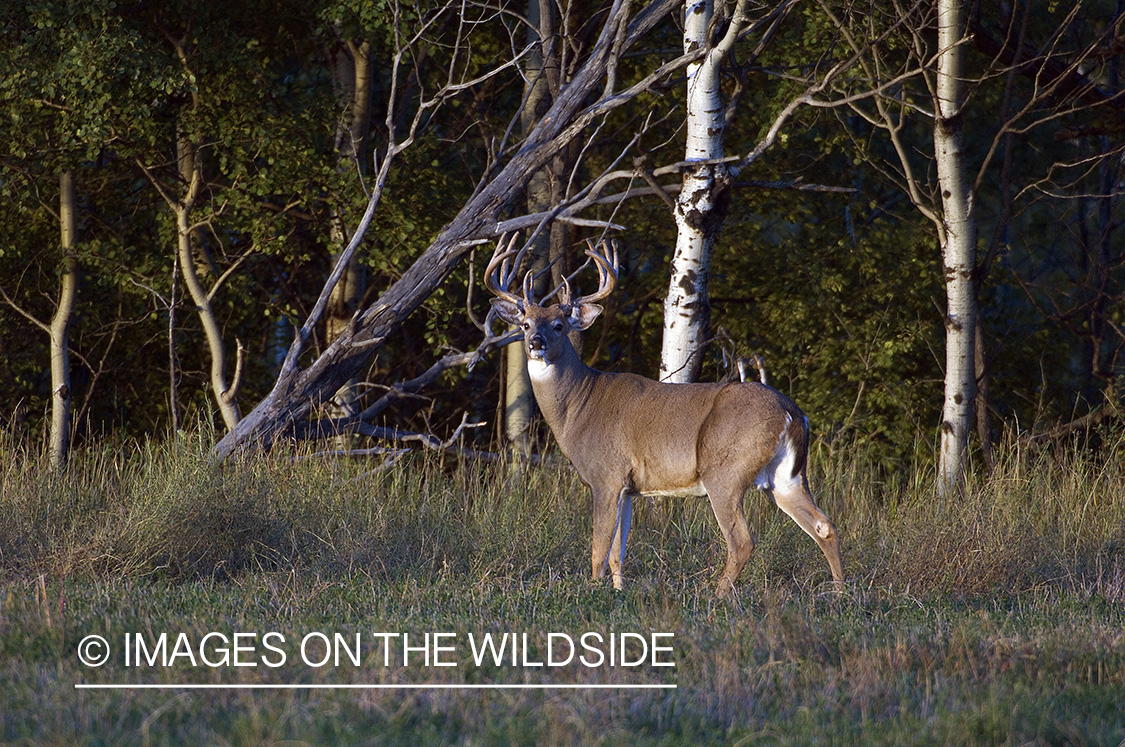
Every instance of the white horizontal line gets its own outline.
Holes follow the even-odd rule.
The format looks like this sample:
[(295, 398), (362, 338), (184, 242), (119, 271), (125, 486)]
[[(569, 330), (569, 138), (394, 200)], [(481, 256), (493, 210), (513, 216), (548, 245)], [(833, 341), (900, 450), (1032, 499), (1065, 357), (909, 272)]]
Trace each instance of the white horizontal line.
[(677, 684), (505, 684), (501, 683), (467, 684), (450, 683), (414, 684), (295, 684), (291, 683), (271, 684), (215, 684), (187, 683), (183, 684), (125, 683), (75, 683), (75, 689), (158, 690), (207, 690), (254, 690), (348, 689), (389, 690), (452, 690), (519, 689), (530, 690), (569, 689), (576, 690), (585, 689), (596, 690), (619, 689), (677, 689)]

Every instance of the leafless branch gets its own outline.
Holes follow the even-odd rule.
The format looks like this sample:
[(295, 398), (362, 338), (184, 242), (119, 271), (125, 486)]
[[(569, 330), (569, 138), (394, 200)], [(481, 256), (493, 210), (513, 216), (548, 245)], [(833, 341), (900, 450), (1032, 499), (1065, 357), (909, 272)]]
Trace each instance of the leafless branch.
[[(400, 399), (413, 396), (432, 384), (442, 373), (464, 365), (470, 370), (486, 356), (495, 350), (522, 338), (522, 332), (511, 332), (498, 335), (489, 334), (474, 351), (451, 353), (434, 362), (426, 372), (412, 379), (395, 383), (376, 401), (357, 414), (333, 419), (323, 419), (300, 426), (299, 438), (325, 438), (347, 432), (360, 432), (389, 407)], [(485, 322), (486, 328), (491, 320), (491, 315)]]
[[(615, 48), (624, 50), (651, 31), (679, 5), (675, 0), (650, 0), (632, 15), (625, 0), (617, 0), (604, 16), (596, 42), (521, 145), (507, 160), (503, 167), (465, 203), (458, 215), (437, 234), (428, 248), (376, 302), (353, 317), (353, 322), (308, 367), (298, 370), (295, 360), (305, 342), (298, 333), (271, 392), (213, 450), (219, 459), (237, 450), (262, 448), (283, 437), (316, 431), (302, 424), (309, 411), (338, 391), (340, 385), (366, 365), (382, 344), (440, 283), (444, 281), (474, 245), (491, 234), (500, 212), (510, 206), (526, 186), (528, 176), (579, 137), (586, 126), (648, 88), (683, 62), (681, 57), (634, 86), (589, 103), (603, 87), (608, 61)], [(396, 18), (393, 47), (396, 51), (390, 64), (391, 94), (387, 110), (399, 110), (406, 51)], [(394, 112), (387, 119), (388, 143), (376, 181), (386, 181), (391, 159), (406, 141), (395, 137)], [(626, 28), (624, 47), (616, 45), (622, 27)], [(378, 184), (372, 190), (373, 204), (380, 191)], [(353, 244), (362, 233), (357, 230)], [(340, 261), (350, 257), (346, 251)]]
[[(481, 427), (486, 424), (482, 422), (472, 423), (468, 421), (468, 414), (464, 414), (461, 421), (449, 438), (444, 440), (430, 433), (422, 433), (361, 423), (354, 424), (334, 435), (342, 433), (355, 433), (383, 441), (404, 444), (418, 444), (424, 449), (449, 454), (463, 458), (487, 461), (500, 461), (507, 457), (503, 454), (476, 449), (458, 444), (466, 430)], [(362, 449), (328, 450), (301, 456), (297, 459), (333, 457), (366, 458), (382, 456), (386, 457), (380, 469), (388, 468), (415, 449), (408, 448), (391, 448), (378, 446)], [(532, 456), (529, 461), (535, 465), (542, 461), (542, 457)]]
[[(84, 357), (80, 359), (91, 372), (90, 380), (86, 387), (82, 402), (77, 411), (74, 422), (78, 423), (82, 422), (92, 402), (92, 396), (95, 391), (98, 382), (105, 370), (107, 360), (116, 340), (120, 328), (125, 325), (126, 321), (122, 319), (123, 300), (119, 295), (118, 302), (118, 310), (103, 352), (98, 361), (96, 367), (91, 365), (89, 360)], [(72, 354), (76, 353), (72, 350)]]
[(45, 332), (49, 333), (50, 329), (49, 325), (43, 322), (26, 310), (10, 297), (4, 288), (0, 285), (0, 293), (6, 302), (14, 311)]

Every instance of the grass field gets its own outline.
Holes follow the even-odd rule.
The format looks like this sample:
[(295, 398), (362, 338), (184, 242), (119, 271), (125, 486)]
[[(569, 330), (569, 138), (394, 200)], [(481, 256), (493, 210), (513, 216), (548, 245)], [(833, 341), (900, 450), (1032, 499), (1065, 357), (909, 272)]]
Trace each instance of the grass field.
[[(67, 475), (52, 475), (38, 456), (6, 442), (0, 448), (0, 741), (15, 744), (702, 744), (1121, 744), (1125, 738), (1125, 439), (1086, 449), (1007, 449), (993, 477), (973, 482), (963, 496), (937, 498), (925, 468), (887, 476), (848, 450), (819, 447), (814, 457), (813, 492), (840, 529), (849, 584), (837, 594), (816, 545), (758, 493), (745, 500), (758, 545), (736, 604), (712, 601), (725, 550), (706, 501), (646, 501), (637, 508), (622, 594), (588, 580), (589, 497), (567, 468), (545, 467), (522, 472), (494, 466), (452, 466), (425, 457), (376, 473), (368, 463), (273, 457), (216, 466), (207, 463), (206, 444), (187, 438), (172, 444), (111, 445), (78, 453)], [(75, 685), (496, 685), (676, 685), (659, 689), (78, 689)], [(529, 647), (512, 659), (475, 661), (473, 645), (508, 632)], [(103, 667), (82, 664), (90, 635), (104, 637), (111, 654)], [(625, 641), (626, 665), (608, 666), (610, 637)]]

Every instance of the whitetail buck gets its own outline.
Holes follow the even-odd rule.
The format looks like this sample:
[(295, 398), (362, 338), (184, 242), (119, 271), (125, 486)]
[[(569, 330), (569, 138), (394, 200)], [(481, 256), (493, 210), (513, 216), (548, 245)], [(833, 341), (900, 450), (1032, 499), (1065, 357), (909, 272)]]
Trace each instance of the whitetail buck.
[(515, 271), (507, 272), (508, 263), (518, 251), (499, 243), (486, 272), (485, 285), (496, 297), (491, 302), (499, 318), (522, 329), (533, 391), (543, 415), (563, 451), (593, 494), (592, 572), (595, 579), (601, 577), (608, 561), (615, 589), (623, 588), (622, 563), (630, 524), (632, 496), (708, 496), (728, 548), (727, 564), (718, 586), (718, 595), (730, 595), (754, 548), (742, 507), (745, 490), (752, 485), (769, 493), (777, 505), (820, 545), (836, 582), (844, 580), (836, 530), (829, 518), (813, 503), (806, 475), (808, 434), (807, 417), (787, 396), (757, 382), (673, 384), (661, 383), (630, 373), (606, 373), (589, 368), (580, 358), (567, 336), (573, 330), (587, 330), (603, 309), (594, 303), (610, 295), (616, 284), (617, 252), (603, 242), (598, 252), (591, 244), (586, 253), (597, 266), (601, 280), (596, 293), (571, 300), (565, 280), (555, 305), (544, 307), (532, 301), (531, 272), (524, 278), (522, 299), (507, 290)]

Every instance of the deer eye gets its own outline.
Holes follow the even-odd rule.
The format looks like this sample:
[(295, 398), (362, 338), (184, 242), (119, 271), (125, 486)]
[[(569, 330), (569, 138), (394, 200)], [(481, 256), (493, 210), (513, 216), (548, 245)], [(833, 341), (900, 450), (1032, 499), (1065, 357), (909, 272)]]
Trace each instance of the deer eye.
[(553, 329), (557, 332), (561, 332), (563, 328), (562, 322), (558, 320), (552, 323)]
[(526, 331), (530, 329), (530, 323), (525, 321), (522, 325), (522, 329)]

